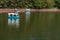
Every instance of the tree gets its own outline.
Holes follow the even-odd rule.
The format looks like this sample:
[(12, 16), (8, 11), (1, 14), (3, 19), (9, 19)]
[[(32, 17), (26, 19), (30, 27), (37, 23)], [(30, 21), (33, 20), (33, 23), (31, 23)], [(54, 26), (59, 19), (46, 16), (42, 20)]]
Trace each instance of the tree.
[(55, 1), (54, 3), (55, 0), (46, 0), (47, 3), (49, 8), (53, 8), (55, 4)]

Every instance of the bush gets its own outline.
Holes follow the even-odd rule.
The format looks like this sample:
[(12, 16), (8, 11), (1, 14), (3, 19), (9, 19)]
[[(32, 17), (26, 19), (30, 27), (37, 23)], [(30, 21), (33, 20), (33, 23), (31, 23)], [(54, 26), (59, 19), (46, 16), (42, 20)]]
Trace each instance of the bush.
[(54, 8), (55, 7), (60, 8), (60, 1), (59, 0), (55, 1), (57, 0), (48, 0), (50, 1), (46, 0), (0, 0), (0, 8), (34, 8), (38, 9), (45, 8)]

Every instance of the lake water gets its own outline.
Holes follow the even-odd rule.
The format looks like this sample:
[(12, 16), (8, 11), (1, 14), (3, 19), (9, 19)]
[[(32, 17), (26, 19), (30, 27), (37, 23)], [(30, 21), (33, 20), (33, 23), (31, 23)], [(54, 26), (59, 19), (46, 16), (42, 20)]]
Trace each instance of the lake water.
[[(19, 13), (20, 17), (18, 21), (15, 25), (9, 25), (8, 24), (8, 14), (3, 14), (5, 13), (1, 14), (0, 15), (0, 40), (60, 40), (60, 14), (58, 11), (57, 13), (51, 12), (44, 12), (46, 13), (42, 12), (41, 13), (39, 12), (35, 13), (37, 12), (33, 13), (31, 13), (30, 16), (27, 17), (25, 13), (20, 14)], [(17, 24), (19, 25), (17, 27), (16, 24)], [(27, 20), (27, 18), (28, 18), (28, 19)]]

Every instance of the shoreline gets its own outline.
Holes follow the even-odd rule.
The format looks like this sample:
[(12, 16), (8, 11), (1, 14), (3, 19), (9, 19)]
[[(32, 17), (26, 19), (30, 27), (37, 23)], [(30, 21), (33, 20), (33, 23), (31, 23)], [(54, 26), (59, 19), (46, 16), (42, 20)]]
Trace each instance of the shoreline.
[[(31, 12), (60, 12), (60, 9), (56, 9), (52, 8), (54, 9), (30, 9)], [(10, 13), (15, 11), (15, 9), (0, 9), (0, 13)], [(18, 12), (21, 13), (26, 11), (26, 9), (18, 9)]]

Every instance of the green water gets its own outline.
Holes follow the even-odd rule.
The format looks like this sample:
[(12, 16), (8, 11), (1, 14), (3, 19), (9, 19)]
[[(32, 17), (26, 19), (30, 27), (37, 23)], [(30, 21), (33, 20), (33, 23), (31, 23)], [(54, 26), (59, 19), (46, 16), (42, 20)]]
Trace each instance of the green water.
[(14, 25), (14, 28), (9, 28), (13, 26), (8, 26), (8, 15), (6, 14), (0, 14), (0, 40), (60, 40), (60, 13), (54, 13), (50, 12), (46, 13), (40, 12), (42, 13), (37, 12), (39, 13), (31, 13), (30, 17), (30, 21), (28, 23), (26, 22), (25, 13), (21, 14), (20, 15), (20, 21), (19, 25), (20, 23), (18, 30), (17, 30)]

